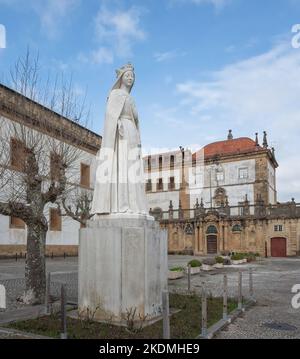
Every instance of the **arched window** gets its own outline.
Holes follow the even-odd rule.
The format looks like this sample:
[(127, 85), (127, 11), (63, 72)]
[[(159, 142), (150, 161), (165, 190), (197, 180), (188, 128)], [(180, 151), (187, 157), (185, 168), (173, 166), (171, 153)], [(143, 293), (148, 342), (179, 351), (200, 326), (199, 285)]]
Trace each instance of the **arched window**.
[(208, 227), (206, 233), (209, 234), (216, 234), (218, 233), (217, 228), (213, 225), (212, 225)]
[(241, 232), (242, 230), (242, 228), (240, 224), (236, 224), (232, 227), (232, 231), (235, 232)]

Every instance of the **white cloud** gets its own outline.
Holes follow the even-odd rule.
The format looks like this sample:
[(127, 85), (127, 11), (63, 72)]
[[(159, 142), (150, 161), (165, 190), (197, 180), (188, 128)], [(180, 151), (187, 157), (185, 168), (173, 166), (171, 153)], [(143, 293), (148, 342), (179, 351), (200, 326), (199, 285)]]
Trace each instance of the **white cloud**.
[(163, 62), (171, 60), (178, 57), (182, 57), (186, 55), (186, 53), (184, 52), (180, 52), (177, 50), (173, 50), (171, 51), (161, 52), (157, 52), (154, 54), (154, 58), (156, 62)]
[(80, 2), (80, 0), (47, 0), (42, 2), (42, 5), (40, 1), (34, 1), (33, 4), (35, 10), (39, 16), (42, 28), (47, 34), (49, 38), (56, 37), (59, 33), (59, 29), (58, 27), (62, 20), (71, 15), (70, 14)]
[[(182, 98), (180, 104), (192, 115), (198, 117), (208, 115), (212, 116), (216, 127), (230, 124), (230, 127), (234, 126), (250, 136), (259, 129), (261, 131), (265, 129), (269, 132), (270, 141), (275, 141), (280, 165), (278, 178), (279, 198), (281, 189), (286, 199), (288, 192), (292, 197), (292, 189), (300, 198), (300, 187), (293, 171), (286, 170), (293, 156), (299, 152), (300, 120), (300, 107), (299, 103), (300, 83), (300, 50), (293, 49), (290, 44), (282, 43), (262, 55), (253, 57), (247, 60), (238, 62), (213, 73), (207, 74), (209, 79), (204, 81), (198, 80), (192, 80), (177, 84), (177, 91)], [(283, 192), (283, 188), (288, 189)]]
[(170, 4), (172, 5), (179, 4), (186, 4), (203, 5), (205, 4), (212, 5), (218, 10), (222, 9), (225, 6), (229, 4), (232, 0), (170, 0)]
[[(71, 12), (81, 3), (81, 0), (29, 0), (26, 2), (26, 6), (33, 9), (33, 10), (39, 18), (42, 29), (46, 34), (49, 38), (53, 38), (57, 36), (60, 32), (60, 27), (62, 24), (62, 20), (70, 16)], [(19, 8), (25, 5), (23, 0), (0, 0), (0, 4)]]
[(79, 61), (92, 64), (112, 64), (116, 58), (126, 59), (128, 61), (133, 55), (133, 48), (136, 43), (145, 40), (146, 36), (140, 25), (141, 19), (145, 9), (133, 6), (124, 10), (117, 8), (118, 3), (112, 2), (115, 5), (113, 9), (108, 7), (108, 2), (104, 1), (101, 5), (99, 10), (95, 17), (94, 22), (95, 40), (98, 47), (87, 53), (80, 53), (78, 57)]
[(95, 29), (97, 38), (101, 45), (105, 44), (106, 46), (110, 46), (110, 50), (118, 57), (124, 58), (132, 56), (132, 50), (134, 43), (144, 40), (146, 36), (145, 32), (140, 28), (140, 22), (143, 11), (141, 9), (134, 6), (126, 10), (119, 10), (117, 9), (111, 10), (102, 5), (95, 19)]
[(113, 63), (114, 59), (114, 55), (112, 51), (104, 47), (100, 47), (99, 49), (91, 51), (90, 54), (86, 55), (84, 53), (80, 53), (77, 59), (81, 62), (95, 64), (101, 65), (102, 64), (109, 64)]

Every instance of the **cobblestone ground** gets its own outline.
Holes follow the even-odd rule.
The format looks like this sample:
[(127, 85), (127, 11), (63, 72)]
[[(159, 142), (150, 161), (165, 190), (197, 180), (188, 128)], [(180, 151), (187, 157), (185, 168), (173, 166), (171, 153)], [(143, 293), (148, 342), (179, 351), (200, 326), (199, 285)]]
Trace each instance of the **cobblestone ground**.
[[(222, 296), (223, 274), (227, 273), (228, 279), (229, 297), (237, 296), (238, 271), (241, 270), (243, 274), (243, 293), (246, 298), (249, 293), (249, 268), (253, 268), (254, 289), (258, 305), (251, 309), (216, 337), (220, 339), (227, 338), (300, 338), (300, 310), (293, 309), (291, 305), (292, 294), (291, 289), (294, 284), (300, 284), (300, 258), (291, 258), (287, 259), (268, 259), (251, 265), (233, 266), (207, 273), (202, 272), (192, 277), (191, 284), (193, 290), (200, 292), (204, 283), (210, 296)], [(51, 273), (51, 295), (59, 297), (61, 283), (66, 283), (69, 301), (77, 301), (78, 276), (77, 271), (77, 258), (68, 258), (64, 259), (47, 259), (47, 271)], [(24, 291), (24, 261), (13, 261), (1, 260), (0, 265), (0, 284), (4, 284), (7, 290), (8, 311), (21, 306), (15, 300)], [(186, 265), (188, 261), (195, 257), (185, 256), (169, 256), (169, 267)], [(169, 287), (171, 291), (185, 291), (187, 287), (187, 277), (174, 281), (169, 281)]]

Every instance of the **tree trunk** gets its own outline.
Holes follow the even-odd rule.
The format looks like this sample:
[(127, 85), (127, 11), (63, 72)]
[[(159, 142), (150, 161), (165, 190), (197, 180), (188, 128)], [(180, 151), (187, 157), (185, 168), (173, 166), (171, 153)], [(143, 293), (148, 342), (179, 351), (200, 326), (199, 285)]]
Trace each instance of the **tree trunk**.
[(25, 271), (25, 275), (26, 289), (22, 301), (27, 304), (31, 304), (31, 305), (44, 303), (45, 299), (46, 287), (46, 272), (45, 257), (46, 237), (47, 229), (41, 222), (36, 224), (29, 224), (27, 228), (28, 228), (27, 237), (27, 253)]

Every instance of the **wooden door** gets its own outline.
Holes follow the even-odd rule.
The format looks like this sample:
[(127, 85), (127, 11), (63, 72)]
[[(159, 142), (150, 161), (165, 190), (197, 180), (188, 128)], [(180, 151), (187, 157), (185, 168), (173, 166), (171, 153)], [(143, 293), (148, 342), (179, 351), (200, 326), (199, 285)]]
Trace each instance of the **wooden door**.
[(287, 249), (286, 242), (286, 238), (272, 238), (271, 241), (271, 256), (274, 257), (286, 257), (287, 255)]

